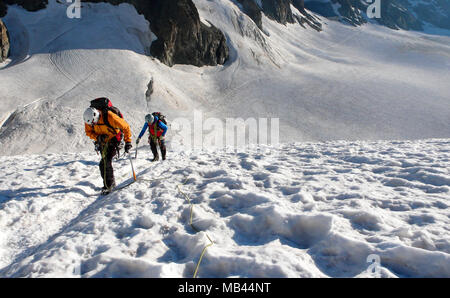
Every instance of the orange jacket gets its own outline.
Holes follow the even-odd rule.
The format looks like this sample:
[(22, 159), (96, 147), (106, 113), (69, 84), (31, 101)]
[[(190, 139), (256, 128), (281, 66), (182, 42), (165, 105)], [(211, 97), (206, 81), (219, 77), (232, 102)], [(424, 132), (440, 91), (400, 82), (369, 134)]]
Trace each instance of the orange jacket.
[(132, 136), (129, 124), (123, 119), (118, 116), (114, 113), (108, 110), (108, 120), (110, 125), (115, 128), (116, 132), (114, 134), (110, 128), (104, 123), (102, 113), (100, 116), (98, 123), (94, 125), (89, 125), (85, 123), (85, 131), (87, 136), (96, 141), (99, 135), (107, 135), (107, 141), (111, 140), (114, 137), (122, 130), (124, 137), (125, 143), (132, 142), (131, 136)]

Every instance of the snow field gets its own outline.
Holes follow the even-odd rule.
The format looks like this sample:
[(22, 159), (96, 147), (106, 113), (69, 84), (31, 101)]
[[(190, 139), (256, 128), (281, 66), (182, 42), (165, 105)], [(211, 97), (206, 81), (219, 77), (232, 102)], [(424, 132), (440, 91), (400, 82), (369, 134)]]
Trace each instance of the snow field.
[[(448, 37), (392, 30), (371, 24), (356, 28), (325, 20), (322, 33), (295, 25), (283, 26), (263, 17), (264, 32), (260, 32), (252, 21), (229, 0), (195, 1), (203, 22), (210, 22), (225, 32), (230, 48), (230, 59), (224, 66), (199, 68), (183, 65), (170, 68), (144, 55), (155, 37), (148, 29), (148, 22), (129, 5), (86, 4), (81, 21), (65, 18), (65, 6), (52, 0), (47, 10), (29, 14), (19, 7), (11, 7), (5, 21), (14, 39), (11, 60), (0, 67), (0, 95), (3, 104), (0, 114), (0, 277), (191, 277), (210, 236), (215, 243), (207, 249), (199, 269), (199, 277), (372, 277), (367, 259), (371, 255), (380, 256), (379, 277), (450, 277), (449, 195), (450, 189), (450, 121), (448, 73), (450, 62)], [(84, 131), (81, 115), (92, 98), (108, 96), (124, 113), (136, 136), (142, 126), (145, 113), (157, 110), (164, 112), (171, 121), (179, 117), (190, 118), (195, 110), (203, 111), (205, 118), (281, 118), (281, 148), (264, 151), (254, 147), (244, 152), (184, 152), (181, 146), (170, 146), (173, 135), (168, 136), (169, 153), (167, 161), (151, 165), (147, 146), (141, 147), (135, 166), (142, 180), (106, 197), (98, 196), (102, 184), (98, 169), (98, 160)], [(126, 158), (114, 163), (117, 182), (123, 185), (131, 180), (131, 166)], [(194, 205), (193, 223), (201, 232), (194, 231), (189, 224), (190, 206), (177, 187), (187, 194)], [(150, 79), (154, 82), (154, 94), (145, 96)], [(404, 139), (397, 141), (350, 141), (359, 139)], [(328, 142), (294, 143), (319, 140)]]
[[(2, 235), (0, 276), (48, 277), (52, 276), (85, 277), (191, 277), (204, 247), (209, 243), (206, 232), (215, 243), (206, 250), (198, 273), (199, 277), (356, 277), (374, 276), (367, 272), (367, 257), (372, 254), (380, 255), (380, 277), (450, 277), (450, 261), (449, 210), (448, 206), (449, 188), (450, 141), (437, 139), (420, 141), (342, 142), (283, 144), (277, 155), (255, 149), (239, 153), (212, 152), (198, 153), (170, 152), (168, 161), (152, 164), (147, 159), (151, 154), (146, 147), (141, 147), (135, 165), (139, 177), (146, 179), (105, 197), (97, 197), (101, 184), (95, 155), (91, 153), (37, 156), (31, 160), (23, 157), (1, 158), (0, 221)], [(130, 161), (124, 159), (115, 163), (117, 183), (131, 181)], [(194, 205), (193, 223), (201, 232), (197, 233), (189, 226), (190, 206), (179, 191), (178, 186), (188, 195)]]

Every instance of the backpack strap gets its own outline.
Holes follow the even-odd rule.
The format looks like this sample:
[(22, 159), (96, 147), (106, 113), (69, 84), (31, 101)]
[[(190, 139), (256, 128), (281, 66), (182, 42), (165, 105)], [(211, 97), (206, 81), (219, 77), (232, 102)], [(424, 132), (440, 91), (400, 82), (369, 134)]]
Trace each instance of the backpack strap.
[(100, 112), (102, 112), (103, 121), (105, 125), (109, 128), (110, 128), (110, 131), (114, 133), (115, 135), (116, 131), (114, 127), (111, 127), (113, 126), (109, 123), (108, 114), (108, 109), (104, 109)]
[[(115, 128), (109, 123), (108, 114), (109, 109), (106, 109), (102, 110), (102, 115), (104, 123), (110, 130), (111, 133), (117, 136), (118, 134)], [(121, 138), (123, 133), (121, 129), (118, 130), (120, 130)]]
[[(120, 144), (123, 136), (123, 133), (121, 129), (119, 129), (120, 131), (120, 133), (117, 133), (116, 128), (113, 127), (109, 122), (108, 117), (108, 113), (109, 109), (104, 109), (103, 111), (102, 109), (102, 114), (104, 122), (104, 123), (110, 130), (110, 131), (116, 136), (112, 138), (114, 139), (115, 137), (116, 141), (117, 142), (112, 143), (112, 146), (114, 146), (114, 150), (116, 150), (117, 155), (117, 159), (121, 158), (120, 157), (120, 152), (121, 148)], [(117, 137), (118, 134), (120, 134), (120, 136), (121, 140), (120, 141)]]

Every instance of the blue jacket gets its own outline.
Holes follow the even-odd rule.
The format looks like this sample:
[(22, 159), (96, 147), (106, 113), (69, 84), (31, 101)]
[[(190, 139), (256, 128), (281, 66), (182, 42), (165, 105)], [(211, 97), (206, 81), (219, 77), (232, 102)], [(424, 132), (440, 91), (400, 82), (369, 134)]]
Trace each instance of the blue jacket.
[(167, 132), (168, 128), (167, 125), (165, 125), (162, 121), (161, 122), (157, 116), (155, 116), (155, 121), (151, 124), (150, 128), (148, 124), (146, 121), (140, 133), (138, 138), (142, 138), (142, 137), (145, 133), (148, 127), (151, 135), (152, 127), (156, 124), (154, 123), (158, 123), (158, 126), (161, 130), (162, 128), (162, 136), (165, 136)]

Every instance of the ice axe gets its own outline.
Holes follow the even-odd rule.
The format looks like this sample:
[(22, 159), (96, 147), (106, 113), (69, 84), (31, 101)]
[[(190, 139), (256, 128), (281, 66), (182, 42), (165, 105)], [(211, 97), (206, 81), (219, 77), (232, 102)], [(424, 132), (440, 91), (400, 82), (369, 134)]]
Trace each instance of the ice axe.
[(135, 181), (137, 180), (133, 164), (131, 156), (131, 154), (128, 154), (129, 159), (131, 164), (132, 170), (132, 172), (134, 180)]
[(135, 159), (137, 159), (138, 149), (138, 147), (140, 139), (139, 137), (136, 141), (136, 146)]

